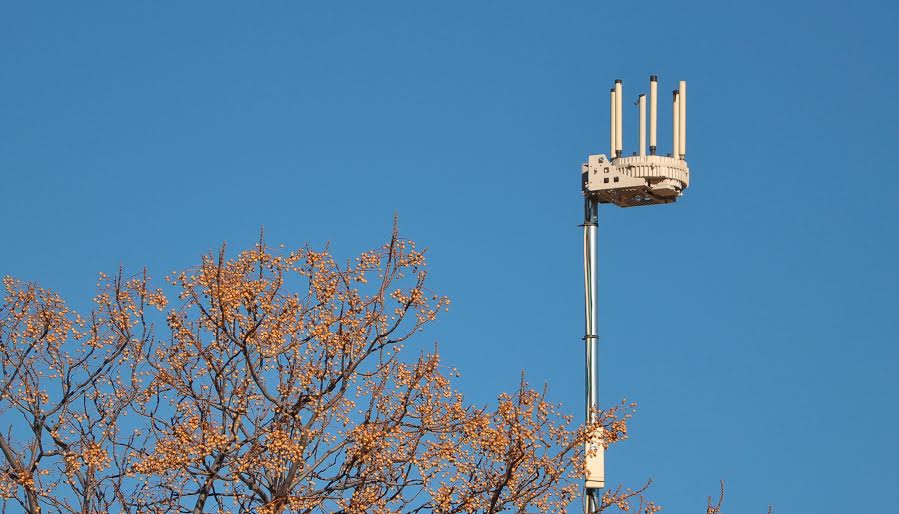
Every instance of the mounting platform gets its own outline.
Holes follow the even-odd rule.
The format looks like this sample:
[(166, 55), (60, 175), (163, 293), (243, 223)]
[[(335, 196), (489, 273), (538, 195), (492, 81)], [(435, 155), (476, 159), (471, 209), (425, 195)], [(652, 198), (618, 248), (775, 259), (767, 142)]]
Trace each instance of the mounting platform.
[(604, 154), (589, 156), (588, 162), (582, 165), (582, 187), (584, 196), (593, 196), (601, 203), (609, 203), (624, 207), (672, 203), (689, 186), (689, 171), (686, 161), (672, 157), (652, 155), (621, 157), (609, 160)]

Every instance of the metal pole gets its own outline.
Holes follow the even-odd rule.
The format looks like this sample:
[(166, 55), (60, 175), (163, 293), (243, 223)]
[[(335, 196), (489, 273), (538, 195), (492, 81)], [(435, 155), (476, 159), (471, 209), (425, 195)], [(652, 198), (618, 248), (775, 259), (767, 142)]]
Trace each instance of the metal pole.
[(645, 125), (646, 117), (646, 98), (644, 94), (638, 96), (639, 116), (639, 156), (644, 157), (646, 154), (646, 129)]
[(680, 156), (680, 159), (685, 160), (686, 148), (686, 81), (679, 81), (678, 98), (678, 106), (679, 114), (678, 118), (679, 126), (679, 148), (676, 154)]
[(657, 134), (657, 76), (653, 75), (650, 78), (650, 154), (655, 156), (657, 148), (656, 140)]
[(676, 159), (680, 159), (679, 153), (680, 147), (679, 137), (680, 133), (679, 112), (680, 114), (678, 96), (678, 90), (672, 91), (673, 121), (672, 135), (673, 139), (672, 143), (673, 147), (671, 155)]
[(616, 138), (616, 132), (617, 128), (615, 115), (616, 101), (615, 87), (610, 90), (610, 159), (615, 157), (617, 145)]
[[(585, 416), (587, 423), (593, 422), (593, 409), (598, 407), (599, 393), (599, 347), (596, 286), (597, 252), (598, 200), (587, 196), (584, 205), (584, 262), (585, 296), (585, 395), (586, 399)], [(595, 457), (587, 457), (587, 469), (589, 474), (585, 482), (585, 507), (587, 513), (598, 512), (599, 496), (604, 483), (604, 458), (602, 445), (588, 445), (587, 448), (596, 451)]]
[(615, 104), (616, 140), (615, 155), (612, 157), (619, 158), (623, 155), (623, 137), (622, 128), (623, 124), (622, 119), (622, 102), (623, 98), (622, 83), (621, 79), (616, 79), (615, 84)]

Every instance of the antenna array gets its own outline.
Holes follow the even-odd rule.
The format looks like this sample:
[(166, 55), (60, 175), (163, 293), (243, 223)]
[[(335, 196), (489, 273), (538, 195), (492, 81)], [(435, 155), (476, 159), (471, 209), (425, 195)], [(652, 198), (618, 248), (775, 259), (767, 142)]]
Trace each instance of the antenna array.
[[(679, 81), (678, 88), (672, 92), (672, 151), (664, 156), (657, 154), (657, 132), (658, 80), (654, 74), (650, 77), (649, 96), (649, 154), (646, 153), (646, 94), (639, 94), (637, 101), (639, 120), (639, 151), (627, 157), (623, 153), (622, 115), (623, 83), (617, 79), (610, 91), (610, 158), (603, 154), (589, 155), (587, 163), (582, 165), (582, 186), (584, 197), (584, 252), (585, 308), (586, 420), (588, 424), (595, 422), (594, 413), (599, 405), (599, 345), (596, 285), (598, 206), (602, 203), (609, 203), (624, 207), (670, 203), (674, 202), (689, 185), (689, 170), (686, 161), (686, 81)], [(601, 441), (591, 440), (586, 443), (585, 513), (598, 513), (601, 505), (601, 491), (605, 486), (604, 448)]]
[(611, 203), (624, 207), (673, 202), (689, 184), (689, 171), (686, 160), (686, 81), (679, 81), (678, 88), (672, 92), (672, 151), (665, 156), (657, 155), (658, 99), (658, 78), (654, 75), (649, 78), (649, 151), (647, 156), (646, 147), (646, 94), (639, 94), (637, 101), (639, 120), (639, 151), (627, 157), (623, 151), (623, 82), (617, 79), (610, 91), (610, 158), (602, 154), (590, 156), (582, 168), (582, 185), (585, 196), (595, 196), (600, 203)]

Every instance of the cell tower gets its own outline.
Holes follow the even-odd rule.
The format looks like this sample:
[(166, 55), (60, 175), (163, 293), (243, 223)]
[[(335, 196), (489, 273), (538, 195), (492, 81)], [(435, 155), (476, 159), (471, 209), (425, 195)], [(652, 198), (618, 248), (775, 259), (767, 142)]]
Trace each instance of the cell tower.
[[(610, 157), (601, 154), (588, 156), (588, 162), (582, 165), (582, 189), (584, 197), (584, 255), (585, 301), (586, 394), (586, 416), (588, 424), (593, 421), (593, 409), (599, 406), (599, 349), (596, 284), (598, 206), (603, 203), (626, 207), (673, 203), (689, 185), (689, 171), (686, 160), (686, 81), (680, 81), (677, 90), (673, 90), (672, 113), (672, 152), (665, 156), (657, 155), (657, 78), (654, 74), (649, 81), (649, 154), (646, 153), (646, 94), (639, 94), (637, 103), (639, 114), (639, 151), (627, 157), (623, 153), (622, 122), (622, 81), (617, 79), (610, 93)], [(585, 512), (590, 513), (597, 512), (601, 501), (601, 491), (605, 486), (604, 446), (588, 441), (585, 483)]]

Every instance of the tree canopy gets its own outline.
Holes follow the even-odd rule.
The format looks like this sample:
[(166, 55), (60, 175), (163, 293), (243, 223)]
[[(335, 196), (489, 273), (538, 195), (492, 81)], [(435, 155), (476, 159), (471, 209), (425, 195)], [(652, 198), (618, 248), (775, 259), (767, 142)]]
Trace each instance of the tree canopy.
[[(341, 264), (326, 250), (271, 248), (262, 242), (229, 258), (225, 250), (204, 256), (197, 267), (168, 275), (156, 286), (147, 273), (101, 275), (90, 313), (75, 313), (56, 292), (6, 276), (0, 316), (0, 422), (0, 495), (4, 508), (29, 512), (255, 512), (263, 514), (286, 512), (561, 512), (579, 498), (586, 441), (599, 439), (606, 446), (626, 437), (631, 404), (600, 411), (596, 425), (584, 426), (523, 379), (489, 406), (468, 403), (455, 384), (457, 371), (441, 363), (437, 346), (423, 346), (414, 337), (449, 306), (450, 300), (428, 289), (425, 253), (395, 232), (386, 244)], [(659, 507), (642, 500), (641, 490), (618, 489), (605, 492), (602, 507), (634, 508), (651, 514)]]

